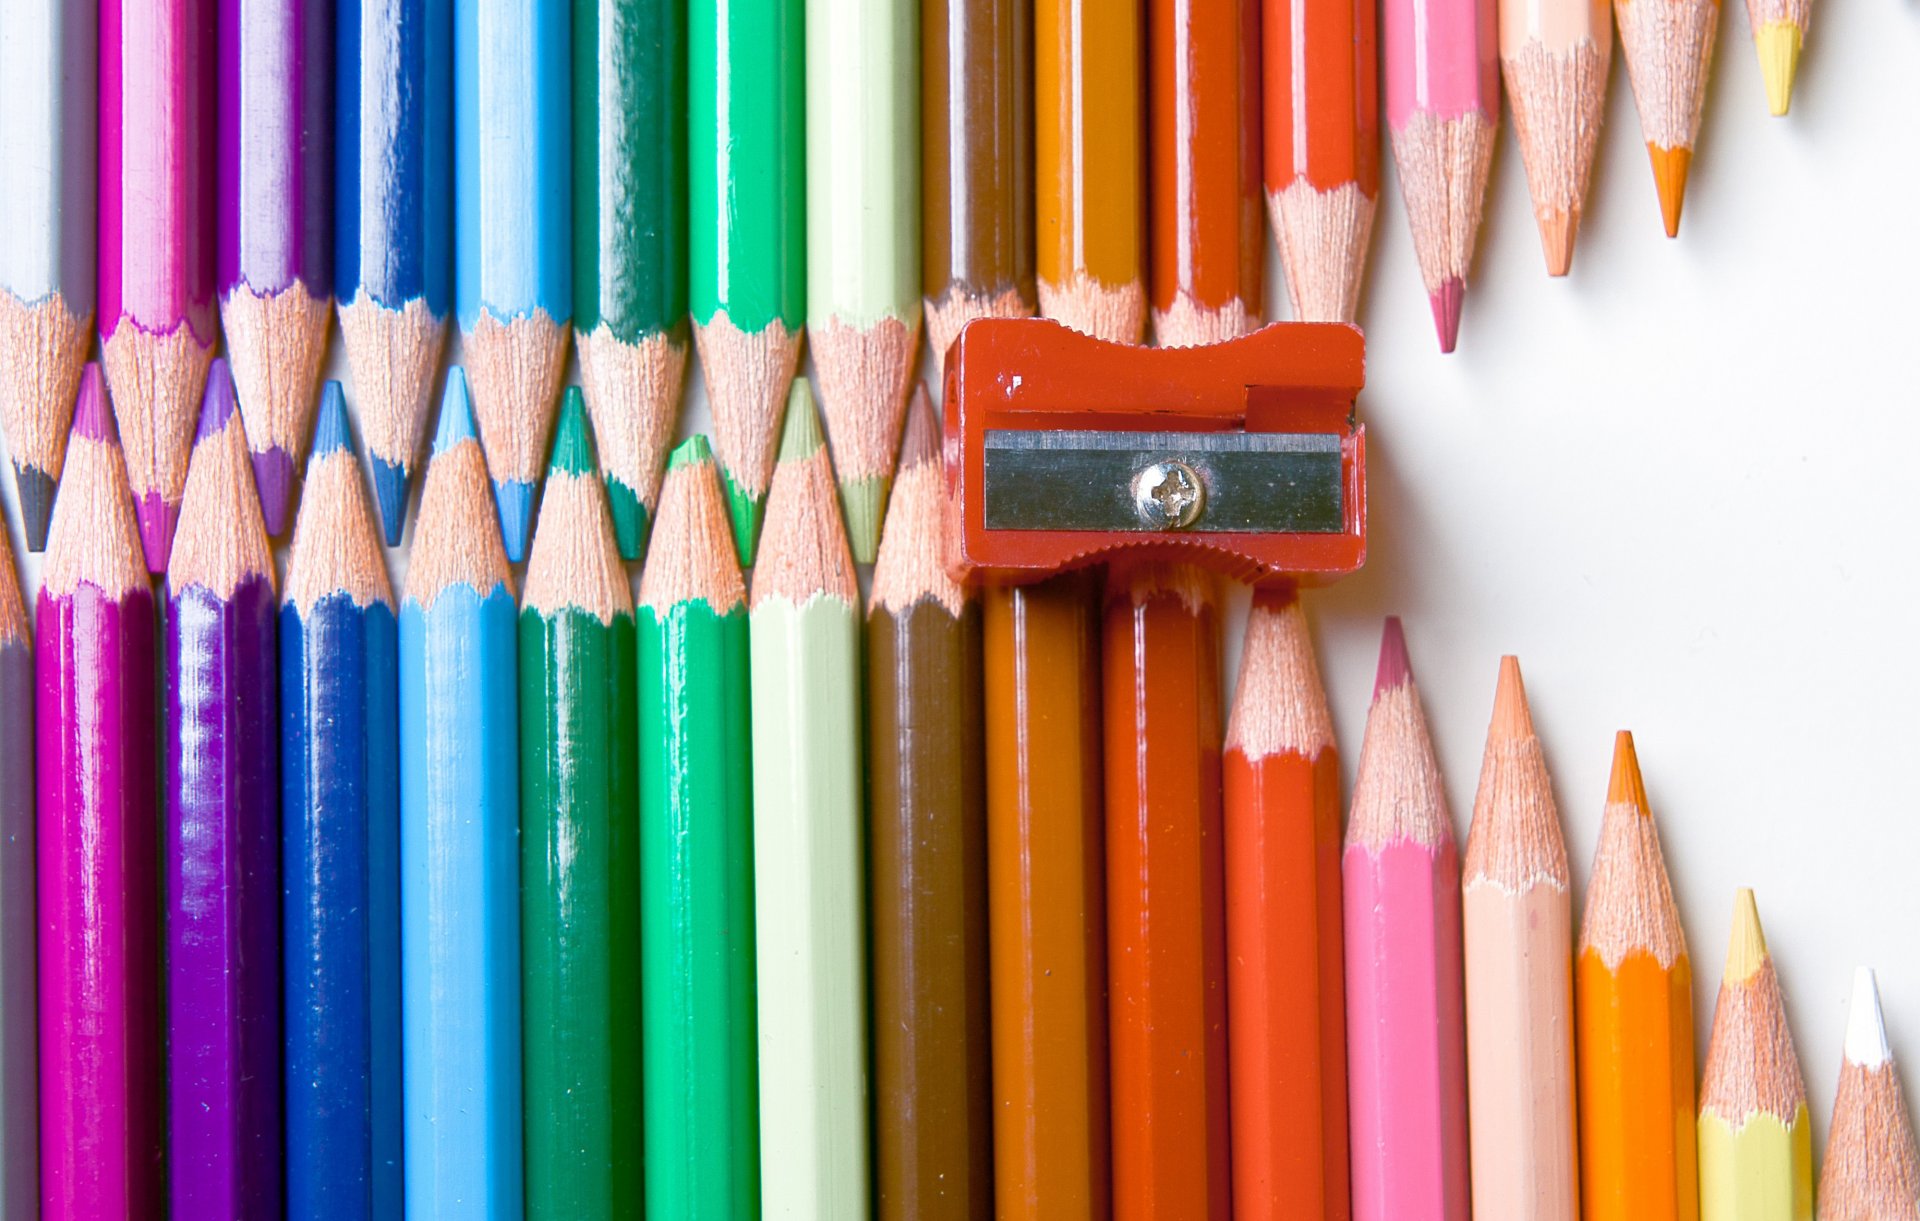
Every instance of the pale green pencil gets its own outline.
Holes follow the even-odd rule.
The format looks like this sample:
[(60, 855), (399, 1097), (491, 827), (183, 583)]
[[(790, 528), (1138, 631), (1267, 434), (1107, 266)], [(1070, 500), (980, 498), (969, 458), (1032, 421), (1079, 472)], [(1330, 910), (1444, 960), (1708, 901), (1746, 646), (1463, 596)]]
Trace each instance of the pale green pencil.
[(808, 0), (806, 8), (808, 333), (853, 555), (864, 564), (874, 559), (916, 359), (921, 316), (920, 236), (919, 4), (900, 0)]
[(819, 423), (804, 380), (790, 394), (750, 593), (750, 637), (762, 1196), (765, 1216), (860, 1221), (869, 1215), (867, 1048), (858, 589)]

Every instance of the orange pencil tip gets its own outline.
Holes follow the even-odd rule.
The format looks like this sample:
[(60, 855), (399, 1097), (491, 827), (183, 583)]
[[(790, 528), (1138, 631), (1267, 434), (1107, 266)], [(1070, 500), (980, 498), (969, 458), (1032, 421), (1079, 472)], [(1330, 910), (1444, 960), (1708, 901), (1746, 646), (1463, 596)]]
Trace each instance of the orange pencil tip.
[(1534, 733), (1519, 663), (1516, 657), (1509, 655), (1501, 659), (1492, 716), (1491, 735), (1496, 741), (1519, 741), (1532, 737)]
[(1666, 233), (1670, 238), (1677, 237), (1690, 168), (1691, 150), (1686, 148), (1664, 148), (1650, 143), (1648, 147), (1660, 202)]
[(1642, 816), (1650, 816), (1651, 811), (1646, 795), (1632, 735), (1629, 731), (1622, 730), (1617, 733), (1607, 800), (1609, 804), (1622, 803), (1631, 804)]

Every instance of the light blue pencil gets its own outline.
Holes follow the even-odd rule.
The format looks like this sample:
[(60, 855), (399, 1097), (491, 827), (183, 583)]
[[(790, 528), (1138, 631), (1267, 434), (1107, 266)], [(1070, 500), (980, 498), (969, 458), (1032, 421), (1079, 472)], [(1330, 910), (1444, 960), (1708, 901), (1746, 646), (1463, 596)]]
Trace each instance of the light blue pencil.
[(518, 835), (516, 606), (511, 577), (491, 512), (485, 467), (462, 372), (450, 370), (422, 497), (399, 622), (401, 777), (401, 884), (405, 1207), (408, 1218), (517, 1221), (523, 1212)]
[(454, 44), (456, 307), (507, 554), (515, 563), (523, 559), (565, 362), (571, 311), (570, 16), (563, 0), (456, 0)]

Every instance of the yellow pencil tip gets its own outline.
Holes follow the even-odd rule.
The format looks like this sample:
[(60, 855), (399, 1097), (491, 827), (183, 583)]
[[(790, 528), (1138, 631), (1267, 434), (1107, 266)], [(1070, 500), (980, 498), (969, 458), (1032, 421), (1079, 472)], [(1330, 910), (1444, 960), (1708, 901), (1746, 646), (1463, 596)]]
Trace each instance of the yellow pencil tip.
[(1630, 731), (1622, 730), (1617, 733), (1607, 800), (1609, 804), (1627, 803), (1643, 816), (1650, 816), (1651, 811), (1646, 795), (1633, 739)]
[(1771, 114), (1776, 117), (1786, 116), (1789, 109), (1795, 75), (1803, 41), (1803, 30), (1791, 22), (1775, 20), (1765, 22), (1755, 33), (1756, 49), (1765, 84)]
[(1650, 143), (1648, 146), (1666, 232), (1670, 238), (1677, 237), (1690, 168), (1691, 150), (1686, 148), (1666, 148)]
[(1724, 980), (1731, 982), (1738, 982), (1750, 979), (1761, 970), (1768, 953), (1753, 891), (1747, 888), (1740, 888), (1737, 893)]

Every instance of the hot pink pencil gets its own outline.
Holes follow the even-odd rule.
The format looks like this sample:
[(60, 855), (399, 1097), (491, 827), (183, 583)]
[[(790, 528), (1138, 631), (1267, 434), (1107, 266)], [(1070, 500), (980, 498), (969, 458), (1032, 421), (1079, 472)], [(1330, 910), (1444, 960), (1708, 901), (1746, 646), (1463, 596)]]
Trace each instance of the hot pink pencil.
[(164, 572), (185, 481), (188, 455), (215, 338), (213, 235), (215, 26), (213, 0), (101, 0), (99, 30), (99, 315), (104, 357), (149, 572)]
[(1443, 353), (1455, 349), (1467, 274), (1475, 248), (1499, 114), (1496, 0), (1386, 0), (1383, 9), (1386, 105), (1392, 148), (1404, 195), (1416, 253)]
[(1468, 1221), (1468, 1205), (1459, 862), (1445, 797), (1398, 619), (1387, 619), (1373, 698), (1356, 779), (1343, 863), (1353, 1221)]

